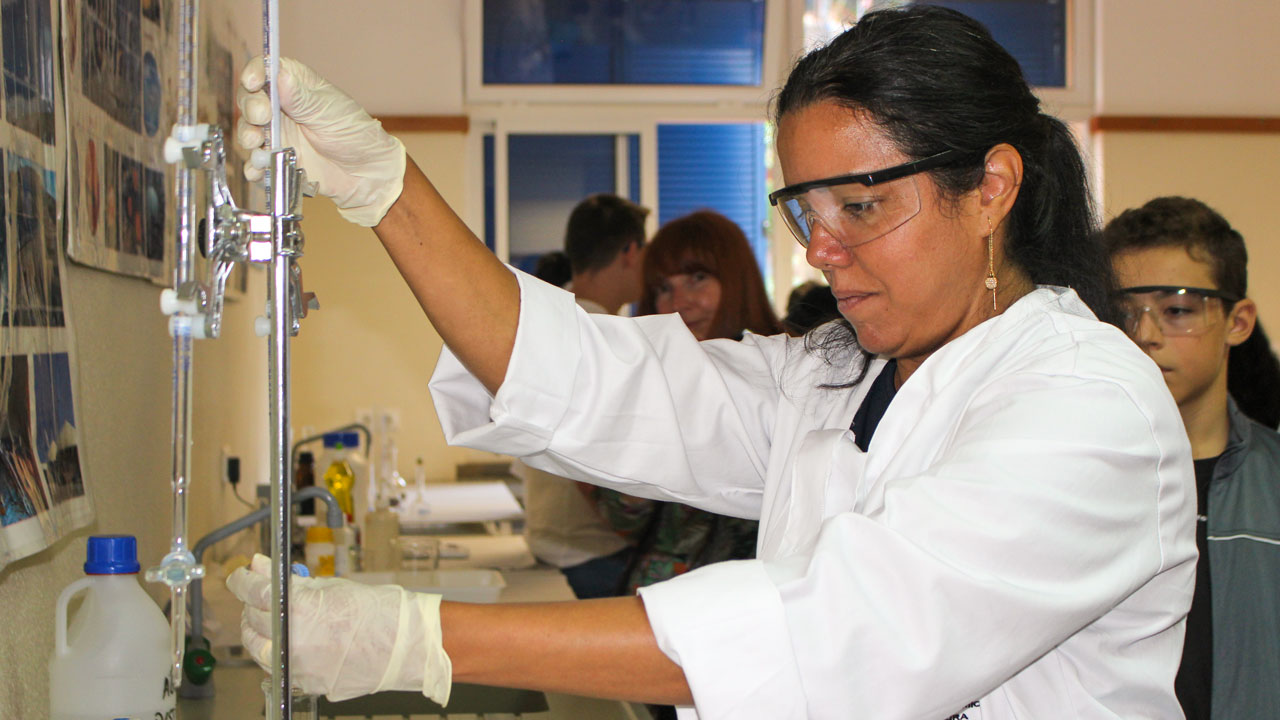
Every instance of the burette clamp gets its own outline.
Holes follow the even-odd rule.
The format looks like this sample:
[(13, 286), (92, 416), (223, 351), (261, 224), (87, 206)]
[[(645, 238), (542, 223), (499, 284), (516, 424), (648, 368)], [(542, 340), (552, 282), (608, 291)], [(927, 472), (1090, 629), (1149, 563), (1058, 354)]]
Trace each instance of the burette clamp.
[(195, 169), (200, 167), (204, 164), (207, 151), (205, 146), (209, 136), (211, 126), (207, 124), (187, 125), (175, 124), (170, 135), (165, 141), (163, 148), (163, 153), (165, 161), (171, 164), (184, 163), (188, 168)]
[(217, 336), (210, 334), (210, 318), (206, 311), (208, 304), (208, 296), (204, 287), (195, 282), (187, 282), (180, 285), (177, 289), (167, 288), (160, 293), (160, 309), (169, 319), (168, 327), (171, 337), (187, 337), (193, 339), (203, 339)]
[[(305, 239), (300, 223), (302, 217), (299, 212), (307, 184), (304, 171), (296, 165), (296, 152), (291, 148), (285, 148), (269, 155), (273, 171), (271, 175), (275, 214), (267, 215), (278, 235), (278, 244), (272, 248), (288, 265), (288, 292), (287, 305), (290, 335), (295, 336), (300, 332), (300, 323), (310, 310), (319, 310), (319, 303), (314, 293), (303, 290), (301, 269), (297, 261), (302, 256)], [(261, 337), (269, 336), (272, 326), (272, 308), (269, 302), (263, 315), (255, 319), (254, 332)]]

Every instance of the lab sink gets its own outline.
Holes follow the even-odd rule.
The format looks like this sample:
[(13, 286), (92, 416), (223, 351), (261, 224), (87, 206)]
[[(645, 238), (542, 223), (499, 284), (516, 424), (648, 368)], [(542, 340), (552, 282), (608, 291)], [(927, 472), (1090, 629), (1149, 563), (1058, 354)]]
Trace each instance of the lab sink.
[[(542, 713), (548, 710), (548, 698), (541, 692), (454, 683), (447, 711), (418, 692), (404, 691), (387, 691), (334, 703), (322, 697), (317, 699), (317, 714), (323, 720), (330, 718), (346, 719), (389, 718), (435, 718), (445, 715), (523, 714)], [(240, 720), (263, 717), (264, 698), (260, 686), (266, 674), (254, 664), (225, 666), (220, 663), (216, 674), (218, 690), (212, 697), (199, 699), (179, 698), (177, 705), (177, 720)]]
[[(321, 718), (341, 718), (346, 717), (365, 718), (382, 716), (403, 717), (421, 715), (444, 715), (446, 710), (417, 691), (387, 691), (338, 702), (331, 702), (322, 697), (318, 699), (317, 710)], [(516, 715), (548, 711), (547, 697), (540, 692), (455, 683), (452, 690), (446, 714), (491, 714)]]
[(445, 600), (478, 603), (492, 603), (498, 600), (506, 583), (501, 573), (491, 569), (460, 569), (412, 570), (373, 572), (354, 572), (347, 575), (353, 581), (374, 585), (395, 584), (412, 591), (441, 594)]

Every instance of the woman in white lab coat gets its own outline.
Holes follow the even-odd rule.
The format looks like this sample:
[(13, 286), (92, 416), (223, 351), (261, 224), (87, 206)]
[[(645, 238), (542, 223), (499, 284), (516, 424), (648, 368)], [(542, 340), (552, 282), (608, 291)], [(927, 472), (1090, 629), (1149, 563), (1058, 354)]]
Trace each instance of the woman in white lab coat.
[[(1096, 241), (1083, 165), (1066, 126), (1041, 112), (1016, 63), (978, 24), (945, 9), (914, 7), (876, 13), (798, 63), (776, 101), (779, 158), (788, 185), (771, 198), (835, 293), (844, 319), (799, 340), (782, 336), (698, 343), (676, 315), (631, 319), (582, 314), (569, 294), (502, 266), (464, 227), (395, 142), (346, 97), (302, 66), (288, 64), (279, 87), (302, 163), (351, 220), (372, 226), (448, 345), (430, 387), (449, 441), (521, 456), (531, 465), (636, 494), (761, 520), (758, 559), (717, 564), (641, 590), (640, 597), (529, 606), (442, 605), (437, 597), (335, 581), (294, 583), (294, 672), (307, 689), (342, 697), (390, 688), (414, 688), (443, 701), (451, 679), (681, 705), (684, 716), (706, 718), (1093, 718), (1178, 717), (1172, 687), (1194, 572), (1190, 448), (1159, 371), (1120, 331), (1094, 317), (1109, 317), (1109, 267)], [(243, 636), (255, 657), (269, 658), (268, 589), (262, 563), (228, 582), (247, 603)], [(241, 100), (250, 123), (264, 120), (260, 96)], [(261, 132), (244, 124), (241, 142), (261, 142)], [(244, 84), (256, 91), (263, 76), (251, 66)]]

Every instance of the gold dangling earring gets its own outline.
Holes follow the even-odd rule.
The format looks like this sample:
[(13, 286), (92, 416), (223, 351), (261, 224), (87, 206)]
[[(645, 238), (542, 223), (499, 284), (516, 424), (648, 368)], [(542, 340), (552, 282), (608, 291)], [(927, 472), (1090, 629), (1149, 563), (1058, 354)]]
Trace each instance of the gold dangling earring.
[(985, 280), (985, 287), (992, 292), (993, 310), (998, 310), (997, 299), (997, 294), (998, 280), (994, 271), (994, 230), (988, 217), (989, 233), (987, 240), (989, 265), (988, 274)]

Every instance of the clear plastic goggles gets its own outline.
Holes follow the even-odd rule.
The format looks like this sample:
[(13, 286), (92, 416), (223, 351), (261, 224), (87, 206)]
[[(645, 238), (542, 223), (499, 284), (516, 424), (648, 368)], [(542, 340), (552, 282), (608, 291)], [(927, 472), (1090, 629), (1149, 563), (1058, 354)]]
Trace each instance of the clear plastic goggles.
[(1170, 286), (1139, 286), (1122, 289), (1119, 294), (1118, 301), (1124, 330), (1132, 337), (1137, 337), (1142, 318), (1149, 313), (1163, 336), (1204, 334), (1225, 316), (1225, 310), (1241, 299), (1216, 290), (1202, 288)]
[(803, 247), (807, 248), (816, 229), (820, 227), (848, 249), (879, 238), (902, 225), (919, 213), (921, 206), (920, 196), (914, 175), (952, 162), (960, 155), (959, 151), (949, 150), (929, 157), (873, 172), (844, 175), (787, 186), (770, 194), (770, 204), (778, 208), (785, 224)]

